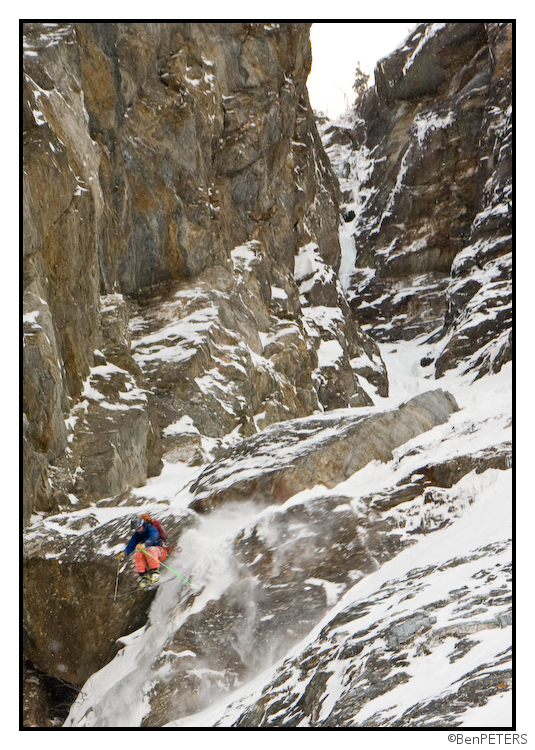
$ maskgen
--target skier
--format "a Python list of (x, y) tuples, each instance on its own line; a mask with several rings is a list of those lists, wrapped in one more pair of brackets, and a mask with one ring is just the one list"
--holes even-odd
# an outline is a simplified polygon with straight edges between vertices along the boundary
[(134, 558), (135, 568), (140, 577), (139, 588), (144, 588), (149, 585), (158, 582), (160, 577), (159, 571), (160, 563), (167, 557), (167, 551), (164, 546), (165, 534), (159, 522), (151, 518), (150, 513), (143, 513), (132, 519), (130, 525), (134, 533), (125, 549), (117, 555), (120, 560), (129, 555), (136, 550)]

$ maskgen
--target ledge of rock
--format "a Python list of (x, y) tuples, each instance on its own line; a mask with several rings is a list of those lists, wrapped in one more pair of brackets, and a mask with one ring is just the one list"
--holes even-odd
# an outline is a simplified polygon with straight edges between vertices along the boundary
[(458, 408), (454, 398), (448, 392), (438, 389), (417, 396), (393, 410), (377, 414), (355, 415), (342, 411), (335, 411), (328, 414), (271, 426), (260, 435), (244, 440), (206, 468), (194, 485), (195, 499), (191, 507), (201, 512), (210, 510), (223, 502), (253, 499), (257, 502), (282, 503), (300, 491), (321, 484), (331, 488), (347, 478), (373, 460), (388, 461), (394, 449), (417, 435), (445, 422)]

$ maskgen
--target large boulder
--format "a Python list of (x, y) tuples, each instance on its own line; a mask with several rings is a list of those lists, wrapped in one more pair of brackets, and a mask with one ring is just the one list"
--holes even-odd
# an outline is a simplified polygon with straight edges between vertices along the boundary
[(458, 408), (454, 398), (447, 392), (437, 390), (422, 394), (391, 411), (368, 415), (330, 412), (325, 415), (273, 426), (231, 448), (215, 462), (204, 470), (192, 488), (196, 497), (191, 506), (202, 513), (224, 502), (254, 500), (259, 503), (284, 503), (288, 498), (301, 491), (322, 484), (330, 489), (374, 460), (387, 461), (392, 457), (392, 451), (411, 438), (445, 422)]
[[(139, 628), (146, 622), (147, 614), (155, 592), (137, 588), (137, 573), (120, 565), (111, 552), (123, 549), (130, 535), (129, 520), (136, 508), (127, 507), (111, 521), (108, 501), (88, 512), (77, 510), (48, 515), (44, 525), (36, 517), (28, 528), (24, 543), (23, 587), (24, 651), (35, 667), (45, 673), (78, 687), (113, 657), (122, 646), (117, 639)], [(182, 531), (194, 522), (190, 514), (185, 513), (181, 519), (169, 516), (163, 522), (171, 533), (170, 538), (172, 543)]]

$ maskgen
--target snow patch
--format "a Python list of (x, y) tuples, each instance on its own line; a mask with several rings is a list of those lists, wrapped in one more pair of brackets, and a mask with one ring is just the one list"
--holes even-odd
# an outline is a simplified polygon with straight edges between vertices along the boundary
[(413, 124), (419, 144), (422, 145), (427, 136), (430, 131), (447, 128), (454, 122), (455, 117), (454, 112), (450, 111), (446, 115), (441, 116), (434, 112), (425, 113), (416, 117)]

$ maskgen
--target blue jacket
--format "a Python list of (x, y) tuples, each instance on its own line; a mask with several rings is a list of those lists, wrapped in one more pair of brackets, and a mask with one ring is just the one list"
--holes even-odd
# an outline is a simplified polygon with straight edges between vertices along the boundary
[(144, 543), (146, 547), (155, 546), (160, 546), (163, 540), (161, 538), (157, 528), (153, 524), (144, 522), (141, 531), (136, 531), (130, 540), (125, 550), (125, 555), (130, 555), (134, 550), (137, 544)]

